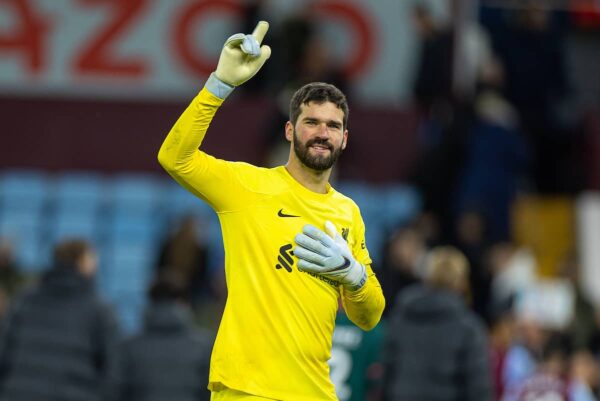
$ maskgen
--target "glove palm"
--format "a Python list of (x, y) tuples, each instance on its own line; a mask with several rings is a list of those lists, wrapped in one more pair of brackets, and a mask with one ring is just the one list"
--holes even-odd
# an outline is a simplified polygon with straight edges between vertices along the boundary
[(366, 271), (365, 267), (357, 262), (354, 258), (346, 242), (337, 231), (333, 223), (328, 221), (325, 223), (326, 233), (312, 225), (305, 225), (302, 232), (295, 237), (297, 246), (294, 250), (294, 254), (298, 257), (298, 269), (318, 274), (338, 281), (354, 290), (361, 288), (366, 281)]

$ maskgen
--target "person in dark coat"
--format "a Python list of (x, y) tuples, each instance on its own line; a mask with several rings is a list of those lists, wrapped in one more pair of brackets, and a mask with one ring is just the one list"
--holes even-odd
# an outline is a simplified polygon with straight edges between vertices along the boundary
[(468, 262), (464, 255), (453, 247), (439, 247), (433, 249), (426, 259), (424, 283), (407, 289), (398, 296), (390, 317), (385, 347), (385, 370), (384, 391), (387, 401), (491, 401), (493, 396), (487, 339), (483, 323), (465, 304), (463, 297), (468, 288)]
[(46, 400), (93, 401), (105, 399), (110, 366), (118, 339), (117, 323), (111, 308), (100, 300), (94, 290), (93, 279), (96, 269), (96, 254), (91, 245), (75, 238), (58, 244), (54, 251), (55, 266), (44, 275), (39, 284), (16, 297), (3, 324), (0, 336), (0, 401), (42, 401)]
[(213, 336), (193, 326), (191, 310), (186, 300), (187, 293), (185, 283), (178, 275), (172, 273), (160, 275), (152, 285), (149, 292), (151, 302), (147, 310), (143, 332), (126, 340), (121, 344), (119, 353), (120, 357), (116, 383), (119, 401), (201, 401), (210, 399), (210, 393), (206, 387), (208, 377)]

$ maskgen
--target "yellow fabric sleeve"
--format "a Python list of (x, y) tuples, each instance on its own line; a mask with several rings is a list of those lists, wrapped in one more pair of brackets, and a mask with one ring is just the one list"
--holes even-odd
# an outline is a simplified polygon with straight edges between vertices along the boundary
[[(247, 183), (243, 176), (246, 171), (255, 167), (245, 163), (234, 163), (218, 159), (199, 150), (210, 124), (223, 100), (215, 96), (204, 87), (186, 109), (175, 123), (159, 150), (158, 157), (159, 162), (172, 177), (182, 186), (211, 205), (217, 213), (230, 211), (246, 207), (252, 202), (252, 191), (245, 191)], [(244, 191), (244, 196), (240, 196), (240, 191)]]
[(352, 322), (362, 329), (368, 331), (374, 328), (379, 321), (383, 312), (385, 305), (385, 299), (383, 295), (381, 286), (370, 265), (366, 266), (367, 272), (367, 280), (364, 286), (356, 291), (351, 291), (345, 288), (342, 289), (341, 296), (344, 309), (347, 315)]

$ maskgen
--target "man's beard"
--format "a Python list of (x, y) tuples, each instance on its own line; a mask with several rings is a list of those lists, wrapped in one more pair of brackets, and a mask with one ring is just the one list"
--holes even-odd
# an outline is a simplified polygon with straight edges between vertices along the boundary
[[(342, 150), (341, 146), (335, 150), (334, 146), (329, 141), (316, 138), (309, 140), (306, 144), (302, 144), (298, 138), (294, 129), (293, 144), (294, 151), (299, 160), (307, 167), (316, 171), (324, 171), (330, 169), (335, 163), (341, 154)], [(329, 151), (329, 156), (321, 155), (314, 155), (310, 153), (310, 147), (315, 144), (319, 144), (328, 147)]]

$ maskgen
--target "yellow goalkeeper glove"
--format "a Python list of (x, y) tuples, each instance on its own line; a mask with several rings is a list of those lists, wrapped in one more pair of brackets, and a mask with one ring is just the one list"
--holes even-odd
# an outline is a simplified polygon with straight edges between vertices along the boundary
[(271, 55), (271, 48), (267, 45), (260, 45), (267, 32), (270, 25), (265, 21), (260, 21), (257, 25), (252, 34), (247, 35), (240, 33), (235, 34), (228, 38), (223, 47), (216, 70), (210, 76), (205, 85), (206, 89), (218, 97), (224, 99), (232, 92), (235, 87), (240, 85), (248, 80), (255, 75)]

